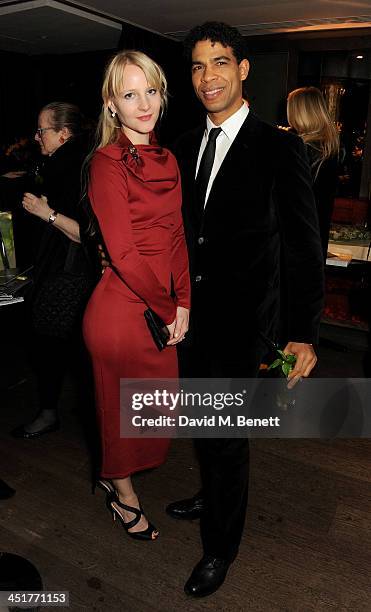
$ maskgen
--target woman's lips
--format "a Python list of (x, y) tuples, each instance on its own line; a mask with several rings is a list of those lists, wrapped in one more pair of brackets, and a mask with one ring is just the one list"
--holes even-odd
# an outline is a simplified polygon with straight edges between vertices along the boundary
[(139, 120), (144, 121), (149, 121), (152, 117), (151, 113), (150, 115), (146, 115), (138, 117)]

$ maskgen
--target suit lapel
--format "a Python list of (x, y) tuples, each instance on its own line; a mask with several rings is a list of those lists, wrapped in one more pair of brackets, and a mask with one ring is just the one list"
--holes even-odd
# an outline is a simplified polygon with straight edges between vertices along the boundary
[(200, 148), (202, 139), (204, 134), (204, 127), (199, 127), (196, 131), (191, 143), (190, 160), (189, 166), (193, 184), (195, 183), (195, 178), (197, 162)]
[(205, 215), (211, 208), (213, 203), (213, 199), (218, 196), (221, 188), (225, 190), (225, 183), (232, 170), (241, 164), (241, 156), (243, 156), (243, 162), (248, 168), (249, 157), (254, 154), (256, 137), (258, 137), (258, 127), (259, 121), (250, 111), (226, 155), (214, 179), (205, 210)]

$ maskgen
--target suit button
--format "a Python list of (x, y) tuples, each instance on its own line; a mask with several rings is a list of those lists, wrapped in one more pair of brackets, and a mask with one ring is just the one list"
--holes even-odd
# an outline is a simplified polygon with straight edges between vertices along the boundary
[(204, 237), (200, 236), (198, 239), (198, 244), (201, 245), (203, 244), (205, 240)]
[(200, 282), (202, 280), (202, 276), (201, 275), (197, 275), (195, 278), (196, 283), (197, 282)]

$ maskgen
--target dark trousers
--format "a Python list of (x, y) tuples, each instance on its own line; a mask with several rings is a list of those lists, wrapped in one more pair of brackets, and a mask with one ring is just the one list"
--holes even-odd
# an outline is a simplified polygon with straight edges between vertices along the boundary
[(59, 399), (62, 387), (67, 371), (71, 364), (71, 359), (73, 354), (72, 344), (69, 340), (43, 335), (33, 332), (30, 337), (30, 343), (29, 347), (30, 351), (31, 361), (36, 377), (38, 390), (40, 410), (49, 409), (57, 409)]
[[(216, 439), (196, 439), (195, 445), (199, 461), (203, 494), (206, 505), (206, 511), (200, 523), (202, 541), (205, 554), (220, 557), (232, 562), (237, 554), (243, 531), (248, 499), (249, 467), (249, 444), (247, 438), (235, 438), (231, 439), (220, 438)], [(234, 347), (232, 343), (221, 345), (216, 325), (210, 325), (205, 316), (205, 320), (193, 321), (190, 339), (179, 348), (180, 376), (192, 378), (256, 378), (265, 348), (259, 339), (253, 338), (245, 342), (239, 340)], [(205, 330), (213, 328), (215, 334), (207, 337)]]
[(236, 557), (243, 532), (248, 499), (249, 465), (249, 446), (248, 439), (198, 439), (194, 441), (199, 459), (203, 494), (206, 505), (206, 512), (202, 517), (200, 525), (203, 548), (205, 554), (223, 558), (230, 562)]
[(36, 376), (38, 390), (40, 411), (46, 409), (57, 409), (67, 371), (71, 372), (76, 382), (77, 400), (77, 415), (91, 459), (91, 471), (94, 482), (98, 471), (99, 457), (98, 449), (99, 443), (95, 418), (94, 385), (90, 361), (80, 333), (76, 332), (74, 336), (67, 339), (48, 336), (32, 332), (29, 339), (29, 346), (31, 362)]
[(68, 338), (60, 338), (52, 336), (48, 336), (32, 332), (30, 336), (29, 346), (31, 362), (36, 376), (38, 389), (40, 410), (47, 409), (57, 409), (63, 385), (67, 372), (71, 372), (76, 382), (77, 402), (79, 409), (79, 419), (86, 420), (94, 421), (94, 385), (90, 362), (81, 334), (77, 330), (75, 334)]

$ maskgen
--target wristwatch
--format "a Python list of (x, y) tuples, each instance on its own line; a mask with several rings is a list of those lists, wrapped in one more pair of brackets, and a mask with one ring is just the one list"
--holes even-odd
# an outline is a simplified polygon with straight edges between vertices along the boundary
[(58, 214), (56, 211), (52, 211), (49, 216), (48, 219), (48, 224), (53, 224), (55, 221)]

